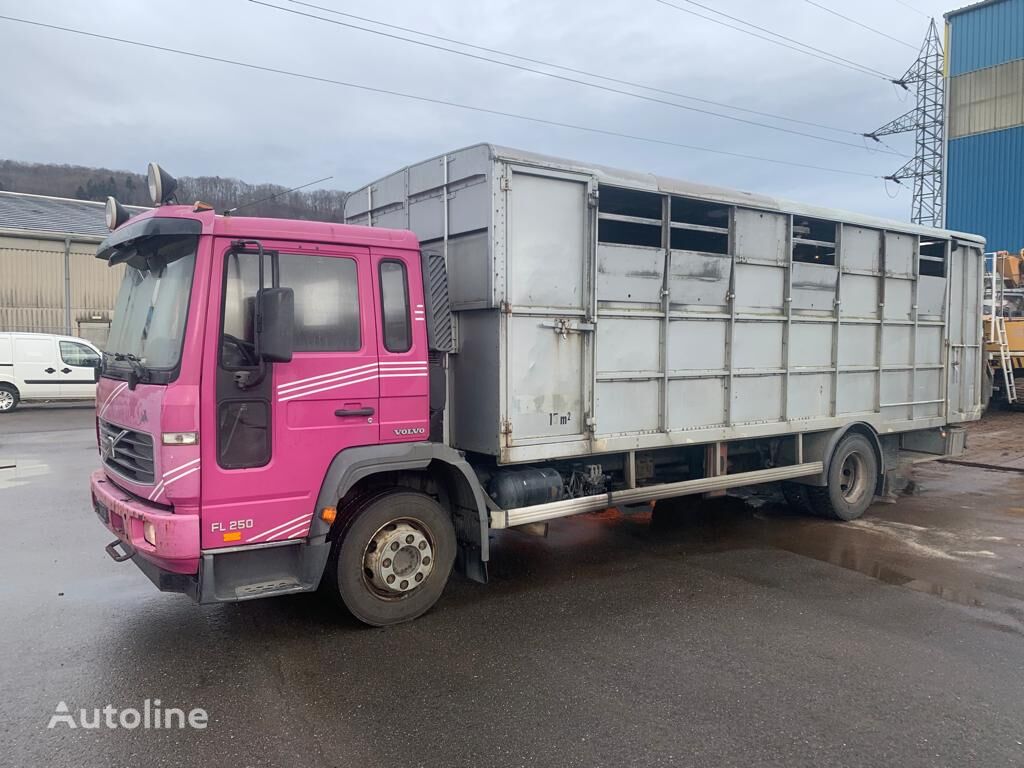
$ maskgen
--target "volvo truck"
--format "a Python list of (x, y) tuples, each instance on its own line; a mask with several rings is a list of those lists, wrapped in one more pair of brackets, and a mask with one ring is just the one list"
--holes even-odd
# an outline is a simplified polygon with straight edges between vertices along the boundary
[(351, 194), (345, 206), (346, 224), (221, 216), (202, 203), (177, 205), (174, 178), (151, 165), (150, 188), (156, 208), (130, 218), (114, 200), (108, 201), (110, 231), (97, 257), (127, 266), (98, 383), (96, 425), (101, 467), (90, 476), (94, 511), (115, 537), (107, 552), (117, 561), (131, 560), (160, 588), (211, 604), (326, 589), (361, 622), (383, 626), (418, 617), (438, 601), (453, 570), (485, 583), (493, 533), (614, 507), (677, 506), (681, 498), (763, 483), (781, 483), (791, 504), (840, 522), (861, 516), (900, 463), (957, 454), (964, 446), (963, 424), (982, 413), (982, 238), (480, 144), (402, 169)]

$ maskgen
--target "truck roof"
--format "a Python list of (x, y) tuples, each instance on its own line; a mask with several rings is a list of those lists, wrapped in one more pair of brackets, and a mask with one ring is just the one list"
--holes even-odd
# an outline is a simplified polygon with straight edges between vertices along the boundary
[(419, 241), (410, 231), (327, 222), (257, 217), (234, 216), (218, 214), (211, 210), (197, 212), (192, 205), (166, 205), (132, 217), (124, 226), (130, 226), (148, 218), (170, 218), (191, 219), (202, 223), (202, 234), (233, 238), (276, 240), (298, 240), (310, 242), (337, 243), (357, 246), (419, 250)]
[[(801, 215), (819, 219), (834, 220), (864, 227), (931, 236), (955, 237), (983, 244), (984, 238), (978, 235), (934, 228), (901, 221), (816, 206), (767, 195), (702, 184), (649, 173), (632, 171), (596, 164), (577, 161), (486, 143), (479, 143), (418, 162), (404, 169), (399, 169), (351, 193), (348, 199), (355, 202), (355, 209), (363, 210), (362, 200), (368, 199), (365, 190), (407, 170), (429, 164), (448, 156), (459, 155), (475, 149), (485, 149), (493, 161), (506, 161), (545, 168), (563, 170), (595, 176), (599, 183), (703, 199), (756, 209)], [(346, 201), (346, 215), (350, 206)]]

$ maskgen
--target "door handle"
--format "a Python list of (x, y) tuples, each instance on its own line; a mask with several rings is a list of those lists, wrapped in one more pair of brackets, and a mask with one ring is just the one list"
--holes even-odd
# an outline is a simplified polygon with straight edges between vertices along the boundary
[(335, 415), (339, 417), (352, 416), (372, 416), (375, 412), (374, 408), (370, 407), (362, 407), (364, 408), (350, 409), (339, 409), (335, 411)]
[(46, 368), (45, 371), (46, 373), (51, 374), (55, 373), (56, 371), (54, 368), (50, 367), (51, 368)]
[(71, 373), (71, 369), (66, 367), (64, 368), (62, 368), (61, 371), (62, 373), (67, 374)]

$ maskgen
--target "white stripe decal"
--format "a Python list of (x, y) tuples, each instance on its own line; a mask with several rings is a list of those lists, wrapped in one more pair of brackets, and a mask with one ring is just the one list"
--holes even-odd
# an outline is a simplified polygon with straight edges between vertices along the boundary
[(267, 539), (267, 542), (273, 541), (282, 537), (290, 538), (296, 535), (303, 533), (312, 522), (304, 521), (296, 525), (284, 530), (280, 531)]
[(199, 471), (201, 467), (195, 467), (185, 472), (180, 474), (169, 480), (165, 480), (164, 487), (165, 489), (170, 485), (187, 476)]
[(278, 390), (278, 395), (293, 395), (312, 388), (328, 384), (332, 384), (363, 376), (375, 376), (379, 370), (377, 368), (370, 369), (342, 375), (316, 382), (312, 382), (301, 386), (286, 390)]
[[(163, 475), (161, 481), (148, 497), (149, 500), (155, 500), (170, 482), (171, 476), (176, 474), (187, 468), (200, 462), (198, 458), (167, 471)], [(197, 466), (194, 471), (200, 469)], [(191, 474), (189, 472), (184, 474)]]
[(376, 373), (361, 379), (350, 380), (332, 384), (321, 388), (305, 391), (289, 393), (285, 396), (279, 398), (279, 402), (286, 402), (309, 395), (345, 387), (356, 384), (374, 380), (380, 378), (403, 378), (426, 377), (430, 374), (424, 371), (422, 372), (411, 372), (376, 374)]
[(248, 542), (252, 542), (263, 537), (280, 530), (284, 528), (289, 528), (295, 525), (296, 523), (304, 521), (310, 518), (310, 514), (306, 513), (292, 520), (272, 528), (248, 539)]
[(128, 386), (127, 382), (123, 382), (115, 387), (104, 403), (98, 415), (102, 417), (106, 412), (113, 400)]
[(341, 388), (356, 384), (374, 380), (378, 378), (378, 374), (374, 373), (366, 377), (345, 381), (320, 388), (307, 391), (292, 393), (288, 393), (287, 396), (280, 397), (279, 401), (284, 402), (304, 396), (339, 388)]
[(332, 377), (356, 372), (375, 367), (378, 363), (372, 363), (348, 369), (343, 369), (323, 374), (316, 376), (292, 381), (279, 385), (277, 389), (280, 391), (299, 387), (309, 382), (313, 382)]

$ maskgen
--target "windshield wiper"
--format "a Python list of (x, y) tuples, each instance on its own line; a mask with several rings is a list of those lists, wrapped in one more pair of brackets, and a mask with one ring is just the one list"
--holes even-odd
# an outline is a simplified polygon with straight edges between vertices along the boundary
[(128, 362), (132, 372), (129, 377), (128, 384), (130, 390), (134, 390), (137, 383), (142, 382), (147, 382), (150, 378), (150, 373), (139, 357), (131, 353), (123, 353), (117, 352), (112, 354), (113, 360), (121, 362)]

